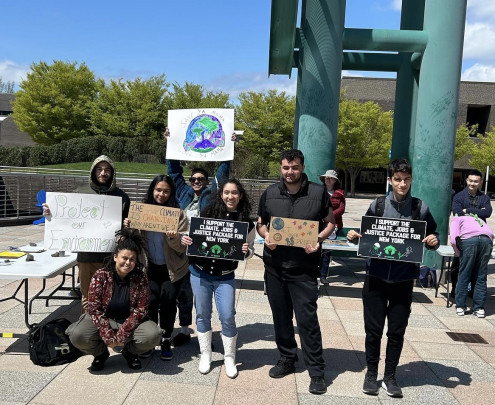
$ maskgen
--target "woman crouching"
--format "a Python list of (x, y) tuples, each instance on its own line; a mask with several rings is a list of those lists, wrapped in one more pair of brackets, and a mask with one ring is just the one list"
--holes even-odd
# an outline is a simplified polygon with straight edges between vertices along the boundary
[[(191, 284), (195, 299), (197, 329), (201, 355), (199, 366), (199, 371), (204, 374), (208, 373), (210, 369), (212, 350), (211, 346), (212, 336), (211, 318), (212, 312), (212, 297), (215, 296), (215, 301), (222, 328), (222, 340), (224, 348), (224, 363), (227, 376), (234, 379), (238, 374), (235, 361), (237, 334), (235, 319), (235, 281), (234, 272), (238, 265), (237, 261), (224, 259), (189, 256), (191, 279)], [(254, 224), (250, 219), (250, 204), (243, 187), (237, 179), (228, 179), (221, 185), (214, 201), (201, 212), (201, 217), (245, 222), (249, 224), (247, 242), (242, 245), (242, 251), (247, 259), (253, 255), (253, 246), (255, 233)], [(192, 239), (185, 235), (181, 240), (184, 245), (192, 245)]]
[(149, 298), (149, 290), (148, 279), (137, 259), (143, 250), (143, 241), (138, 231), (131, 229), (124, 229), (116, 233), (117, 240), (113, 258), (106, 266), (95, 273), (89, 287), (87, 313), (83, 314), (76, 323), (72, 324), (67, 330), (71, 342), (82, 351), (95, 356), (90, 368), (91, 372), (103, 370), (104, 365), (110, 354), (108, 348), (114, 348), (123, 347), (122, 354), (130, 368), (136, 370), (141, 369), (139, 355), (153, 348), (159, 343), (161, 336), (161, 331), (157, 325), (147, 317)]

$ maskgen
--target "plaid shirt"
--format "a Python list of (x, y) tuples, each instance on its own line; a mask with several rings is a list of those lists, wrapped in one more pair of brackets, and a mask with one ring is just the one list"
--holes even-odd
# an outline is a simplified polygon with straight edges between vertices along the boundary
[(147, 315), (150, 291), (147, 276), (142, 270), (138, 269), (133, 270), (128, 276), (130, 280), (130, 315), (124, 322), (116, 332), (112, 329), (109, 322), (109, 318), (105, 315), (106, 309), (112, 297), (114, 284), (113, 274), (113, 270), (102, 268), (95, 273), (90, 284), (88, 298), (88, 312), (92, 319), (95, 326), (99, 329), (100, 335), (106, 345), (116, 343), (120, 345), (124, 345), (136, 327), (143, 322)]

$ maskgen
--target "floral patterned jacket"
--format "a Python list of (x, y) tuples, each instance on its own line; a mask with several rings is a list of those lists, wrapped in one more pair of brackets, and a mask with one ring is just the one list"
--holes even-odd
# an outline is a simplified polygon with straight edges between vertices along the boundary
[(109, 318), (105, 315), (106, 309), (112, 298), (114, 283), (113, 274), (114, 270), (110, 269), (102, 268), (95, 273), (90, 284), (88, 296), (88, 306), (87, 310), (94, 324), (99, 330), (100, 335), (106, 345), (117, 343), (121, 345), (125, 344), (129, 337), (135, 329), (144, 320), (147, 315), (150, 292), (147, 275), (139, 268), (134, 269), (128, 276), (130, 279), (130, 314), (116, 333), (109, 324)]

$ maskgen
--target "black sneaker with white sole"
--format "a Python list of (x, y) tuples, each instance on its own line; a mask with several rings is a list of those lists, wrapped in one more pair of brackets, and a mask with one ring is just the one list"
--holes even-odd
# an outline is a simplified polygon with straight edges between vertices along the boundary
[(402, 398), (403, 394), (401, 389), (396, 380), (395, 375), (396, 374), (393, 374), (389, 376), (385, 376), (382, 382), (382, 388), (384, 388), (386, 392), (390, 397), (397, 398)]

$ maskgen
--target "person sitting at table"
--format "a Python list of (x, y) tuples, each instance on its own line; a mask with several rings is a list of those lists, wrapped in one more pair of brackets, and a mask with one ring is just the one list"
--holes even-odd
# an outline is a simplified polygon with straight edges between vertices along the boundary
[[(164, 332), (161, 342), (160, 359), (170, 361), (173, 357), (171, 346), (175, 320), (177, 312), (177, 300), (180, 292), (186, 289), (190, 290), (186, 293), (193, 296), (189, 278), (188, 259), (186, 255), (186, 247), (181, 244), (179, 234), (187, 231), (188, 225), (185, 213), (181, 209), (178, 221), (178, 231), (165, 233), (150, 231), (141, 231), (148, 252), (147, 261), (147, 272), (151, 293), (149, 308), (149, 315), (152, 320), (160, 325)], [(170, 207), (179, 209), (179, 205), (176, 199), (176, 192), (175, 183), (169, 175), (157, 175), (150, 184), (143, 203)], [(127, 217), (124, 221), (124, 226), (132, 228), (132, 222)], [(141, 356), (151, 355), (152, 351)]]
[(106, 361), (110, 355), (108, 348), (123, 348), (121, 352), (131, 369), (137, 370), (142, 368), (138, 355), (153, 349), (160, 341), (162, 334), (157, 324), (148, 318), (149, 290), (148, 278), (144, 272), (138, 258), (144, 249), (144, 243), (139, 231), (127, 228), (116, 233), (116, 246), (112, 259), (107, 262), (106, 266), (98, 270), (93, 276), (89, 288), (87, 313), (82, 314), (78, 321), (69, 326), (66, 333), (75, 346), (84, 352), (95, 356), (89, 370), (94, 371), (99, 371), (103, 369)]
[[(345, 211), (345, 195), (335, 170), (327, 170), (325, 174), (321, 175), (320, 179), (325, 186), (330, 198), (334, 215), (336, 225), (334, 230), (328, 239), (335, 239), (338, 230), (343, 228), (343, 222), (342, 217)], [(327, 278), (331, 256), (331, 252), (324, 252), (321, 257), (320, 268), (321, 276), (320, 280), (322, 284), (328, 284)]]
[(459, 257), (459, 276), (455, 292), (456, 313), (460, 316), (465, 315), (468, 289), (468, 284), (475, 279), (473, 300), (473, 314), (479, 318), (485, 318), (485, 313), (484, 306), (487, 295), (487, 280), (488, 262), (490, 259), (493, 246), (493, 233), (489, 226), (483, 220), (472, 214), (466, 214), (463, 216), (454, 216), (451, 221), (450, 228), (450, 239), (455, 252)]
[[(210, 370), (212, 350), (212, 328), (211, 324), (212, 308), (212, 298), (215, 297), (216, 305), (222, 327), (222, 340), (224, 348), (224, 361), (226, 373), (229, 378), (235, 378), (238, 374), (235, 361), (237, 334), (235, 319), (235, 279), (234, 272), (238, 265), (238, 261), (225, 259), (190, 256), (190, 260), (191, 283), (195, 299), (197, 331), (201, 355), (198, 370), (203, 374), (207, 374)], [(228, 179), (220, 185), (216, 198), (201, 212), (201, 217), (247, 222), (248, 226), (247, 242), (242, 245), (242, 251), (247, 259), (253, 256), (254, 250), (255, 227), (253, 222), (250, 218), (251, 205), (243, 187), (237, 179)], [(187, 246), (193, 244), (191, 236), (183, 235), (181, 242)]]

